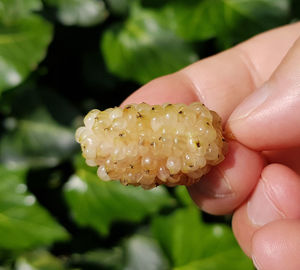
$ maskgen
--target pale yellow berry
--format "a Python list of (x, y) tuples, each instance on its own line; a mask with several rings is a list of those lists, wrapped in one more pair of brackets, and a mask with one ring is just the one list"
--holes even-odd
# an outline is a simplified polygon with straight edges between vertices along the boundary
[(220, 117), (214, 112), (209, 110), (201, 103), (194, 103), (190, 105), (177, 104), (150, 105), (144, 103), (128, 105), (124, 108), (110, 108), (104, 111), (94, 110), (88, 113), (84, 120), (85, 127), (79, 127), (75, 134), (76, 140), (81, 144), (83, 155), (86, 159), (87, 164), (91, 166), (99, 166), (97, 173), (103, 181), (118, 180), (125, 185), (131, 184), (136, 186), (140, 185), (146, 189), (152, 188), (160, 184), (171, 186), (178, 185), (190, 185), (199, 180), (201, 176), (207, 173), (211, 167), (218, 164), (224, 159), (225, 147)]

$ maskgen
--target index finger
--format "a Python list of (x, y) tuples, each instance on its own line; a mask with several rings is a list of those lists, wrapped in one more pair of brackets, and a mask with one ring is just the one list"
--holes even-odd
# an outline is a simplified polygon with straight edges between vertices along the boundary
[(300, 31), (300, 23), (296, 23), (269, 31), (254, 37), (228, 50), (211, 57), (199, 61), (175, 73), (156, 79), (145, 85), (135, 92), (124, 101), (123, 104), (144, 102), (152, 104), (161, 104), (166, 102), (173, 103), (190, 103), (194, 101), (201, 100), (209, 109), (216, 111), (225, 122), (233, 110), (244, 98), (257, 88), (261, 86), (271, 75), (283, 58), (298, 36)]
[[(259, 35), (224, 52), (197, 62), (175, 73), (154, 80), (142, 87), (125, 100), (123, 104), (145, 102), (150, 104), (175, 103), (189, 103), (200, 100), (210, 109), (216, 111), (222, 118), (224, 124), (232, 111), (244, 98), (261, 85), (269, 78), (298, 36), (300, 29), (300, 23), (279, 28)], [(252, 151), (238, 143), (230, 143), (229, 152), (224, 162), (219, 165), (200, 181), (189, 188), (192, 198), (203, 210), (215, 214), (229, 213), (239, 206), (248, 196), (258, 181), (262, 169), (264, 165), (264, 161), (260, 154)]]

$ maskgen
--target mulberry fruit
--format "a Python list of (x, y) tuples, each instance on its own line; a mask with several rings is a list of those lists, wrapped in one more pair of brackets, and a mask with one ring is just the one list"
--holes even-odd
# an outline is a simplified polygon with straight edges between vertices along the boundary
[(190, 185), (199, 180), (201, 176), (207, 173), (211, 167), (220, 163), (224, 158), (226, 145), (222, 133), (221, 118), (214, 112), (209, 110), (202, 104), (197, 102), (190, 105), (178, 104), (150, 105), (144, 103), (128, 105), (124, 108), (116, 107), (100, 111), (95, 109), (89, 112), (84, 119), (84, 127), (78, 128), (75, 135), (77, 142), (81, 144), (82, 151), (87, 164), (91, 166), (98, 166), (97, 174), (102, 180), (107, 181), (112, 179), (119, 180), (122, 184), (140, 186), (149, 189), (161, 184), (169, 186), (182, 185)]

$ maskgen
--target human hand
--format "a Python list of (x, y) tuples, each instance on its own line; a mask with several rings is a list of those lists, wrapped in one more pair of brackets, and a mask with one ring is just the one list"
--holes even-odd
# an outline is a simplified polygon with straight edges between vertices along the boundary
[(159, 78), (145, 85), (125, 100), (123, 104), (146, 102), (151, 104), (174, 103), (189, 103), (200, 100), (209, 108), (216, 111), (222, 117), (224, 126), (233, 133), (236, 140), (229, 142), (229, 151), (224, 162), (215, 168), (200, 181), (189, 188), (190, 194), (195, 202), (205, 211), (212, 214), (222, 214), (233, 213), (233, 230), (238, 241), (245, 253), (253, 259), (258, 268), (263, 270), (290, 269), (300, 269), (300, 258), (298, 254), (300, 246), (300, 83), (300, 41), (299, 37), (300, 23), (298, 23), (276, 29), (257, 36), (231, 49), (193, 64), (176, 73)]

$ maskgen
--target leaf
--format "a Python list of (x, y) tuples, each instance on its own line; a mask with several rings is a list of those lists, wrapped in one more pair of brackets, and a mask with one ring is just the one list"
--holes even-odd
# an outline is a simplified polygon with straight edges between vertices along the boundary
[(189, 41), (204, 40), (217, 37), (221, 43), (225, 43), (225, 46), (231, 46), (237, 42), (250, 37), (255, 34), (288, 22), (289, 8), (289, 0), (205, 0), (201, 1), (195, 0), (188, 0), (184, 1), (178, 0), (174, 0), (166, 3), (160, 10), (156, 10), (157, 16), (164, 26), (172, 30), (179, 36)]
[(141, 270), (139, 269), (148, 270), (165, 270), (170, 269), (167, 260), (161, 250), (158, 244), (151, 238), (140, 235), (135, 235), (128, 240), (125, 245), (125, 256), (126, 260), (125, 265), (123, 269), (126, 270)]
[(42, 245), (49, 245), (56, 241), (64, 240), (69, 236), (66, 232), (50, 215), (47, 211), (38, 204), (34, 195), (27, 191), (27, 187), (24, 181), (25, 177), (24, 171), (16, 171), (8, 170), (1, 166), (0, 171), (0, 248), (8, 250), (17, 250), (30, 248)]
[[(288, 23), (289, 7), (289, 0), (222, 0), (218, 7), (214, 6), (211, 6), (212, 9), (219, 9), (220, 16), (215, 18), (215, 25), (217, 25), (218, 33), (218, 39), (223, 48), (229, 47), (256, 34), (283, 24)], [(217, 1), (215, 0), (210, 2)]]
[(10, 270), (12, 269), (8, 266), (1, 265), (0, 268), (0, 270)]
[(254, 270), (254, 268), (250, 260), (237, 249), (231, 249), (215, 255), (214, 255), (208, 258), (206, 258), (199, 260), (194, 261), (186, 265), (178, 267), (175, 267), (174, 270), (215, 270), (224, 269), (237, 270), (241, 270), (241, 269), (245, 270), (249, 269), (250, 270)]
[[(203, 0), (205, 1), (191, 0), (181, 1), (175, 0), (167, 3), (159, 13), (160, 18), (162, 23), (167, 27), (174, 31), (177, 35), (189, 41), (203, 40), (215, 37), (217, 34), (217, 28), (215, 24), (216, 16), (218, 16), (218, 9), (217, 4), (215, 0)], [(221, 0), (216, 0), (219, 2)]]
[(100, 180), (97, 175), (95, 169), (92, 173), (90, 169), (85, 169), (85, 167), (78, 167), (75, 175), (71, 177), (64, 187), (64, 195), (68, 204), (71, 209), (72, 216), (77, 223), (82, 226), (90, 226), (96, 230), (102, 235), (107, 235), (112, 222), (119, 221), (140, 222), (144, 217), (158, 212), (163, 207), (173, 205), (174, 201), (169, 197), (165, 189), (161, 187), (147, 191), (140, 188), (131, 186), (125, 187), (116, 181), (106, 182)]
[(107, 0), (107, 3), (109, 8), (111, 12), (117, 15), (123, 15), (127, 14), (127, 13), (129, 9), (130, 0)]
[(44, 57), (48, 46), (52, 37), (52, 28), (50, 24), (39, 16), (33, 15), (16, 20), (12, 24), (6, 25), (0, 23), (0, 93), (5, 90), (19, 84), (27, 77), (29, 73), (36, 69), (37, 65)]
[[(67, 118), (73, 118), (75, 114), (68, 103), (53, 93), (40, 89), (40, 93), (33, 88), (25, 87), (22, 89), (18, 89), (9, 92), (4, 97), (4, 103), (6, 104), (11, 115), (5, 118), (4, 122), (5, 130), (0, 138), (0, 162), (12, 168), (35, 167), (39, 167), (43, 166), (50, 167), (57, 165), (62, 160), (74, 154), (77, 146), (74, 139), (74, 130), (64, 125), (68, 124)], [(6, 100), (12, 99), (12, 104), (8, 105), (9, 101)]]
[(180, 202), (184, 205), (189, 206), (195, 206), (195, 204), (191, 198), (188, 192), (186, 187), (184, 186), (178, 186), (175, 188), (175, 192), (176, 196)]
[(36, 250), (36, 251), (26, 254), (21, 257), (17, 259), (16, 263), (15, 270), (22, 270), (26, 269), (27, 270), (61, 270), (65, 269), (62, 262), (57, 258), (51, 255), (51, 254), (44, 250)]
[[(44, 166), (49, 167), (55, 166), (63, 159), (64, 159), (73, 153), (75, 147), (73, 139), (73, 134), (70, 130), (55, 123), (38, 121), (34, 119), (29, 119), (15, 120), (13, 117), (6, 120), (12, 123), (12, 125), (17, 125), (15, 129), (4, 134), (0, 142), (0, 161), (12, 168), (27, 167), (40, 167)], [(44, 114), (43, 110), (36, 113)]]
[(157, 19), (155, 13), (141, 8), (136, 5), (132, 5), (130, 16), (124, 25), (117, 25), (105, 31), (101, 41), (101, 48), (107, 65), (110, 71), (123, 78), (134, 80), (140, 83), (145, 83), (154, 78), (160, 76), (173, 72), (197, 60), (197, 56), (191, 47), (166, 28), (161, 25)]
[[(225, 7), (232, 10), (232, 16), (240, 14), (239, 15), (250, 20), (254, 23), (260, 25), (265, 28), (271, 27), (281, 22), (287, 17), (289, 10), (289, 0), (223, 0)], [(230, 21), (230, 17), (228, 15), (228, 21)]]
[(31, 11), (38, 11), (42, 9), (42, 4), (41, 0), (0, 0), (0, 21), (5, 24), (9, 24), (14, 22), (15, 20), (26, 16), (30, 14)]
[(85, 1), (79, 0), (46, 0), (46, 2), (57, 7), (57, 15), (59, 19), (63, 24), (67, 25), (90, 26), (97, 24), (103, 21), (107, 18), (108, 14), (104, 2), (101, 0), (83, 0)]
[(165, 270), (170, 269), (167, 260), (160, 247), (155, 239), (139, 234), (135, 234), (127, 239), (123, 240), (121, 244), (110, 249), (100, 249), (92, 250), (82, 254), (72, 254), (68, 264), (79, 269), (83, 269), (88, 265), (92, 269), (109, 269), (138, 270), (142, 269), (145, 270)]
[(93, 269), (117, 269), (119, 270), (124, 263), (124, 252), (123, 248), (122, 248), (118, 246), (110, 249), (100, 249), (92, 250), (82, 254), (72, 254), (70, 260), (70, 264), (75, 267), (80, 269), (86, 265), (93, 266)]
[(207, 269), (213, 270), (222, 269), (225, 262), (231, 266), (227, 269), (253, 269), (251, 261), (242, 253), (235, 240), (231, 231), (227, 226), (220, 224), (209, 225), (202, 222), (199, 214), (199, 210), (194, 207), (176, 210), (173, 214), (165, 217), (158, 217), (154, 219), (152, 227), (154, 235), (157, 239), (175, 268), (180, 270)]

